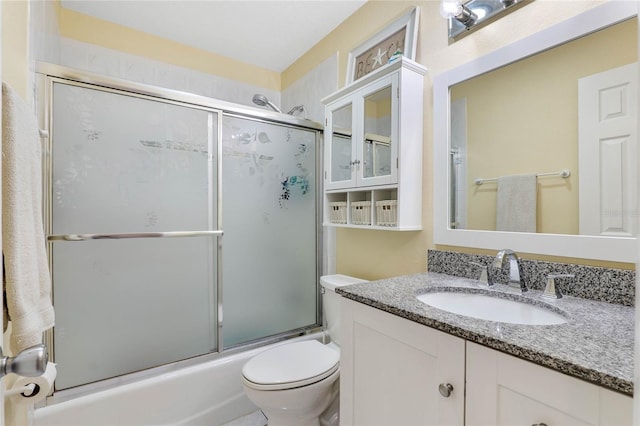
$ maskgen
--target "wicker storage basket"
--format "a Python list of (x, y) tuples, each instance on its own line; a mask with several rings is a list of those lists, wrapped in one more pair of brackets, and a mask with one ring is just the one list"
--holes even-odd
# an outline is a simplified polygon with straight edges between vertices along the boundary
[(347, 224), (347, 202), (329, 202), (330, 214), (330, 222), (336, 224)]
[(388, 226), (390, 227), (397, 226), (397, 200), (383, 200), (376, 202), (376, 224), (379, 226)]
[(351, 223), (358, 225), (371, 225), (371, 201), (360, 201), (356, 202), (351, 202)]

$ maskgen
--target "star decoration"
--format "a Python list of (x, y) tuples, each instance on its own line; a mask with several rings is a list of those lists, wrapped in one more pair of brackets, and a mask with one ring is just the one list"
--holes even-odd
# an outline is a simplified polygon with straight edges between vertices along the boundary
[(372, 66), (372, 69), (376, 67), (376, 64), (379, 64), (381, 67), (382, 65), (382, 59), (385, 54), (386, 56), (387, 50), (382, 51), (379, 47), (378, 49), (378, 52), (374, 59)]

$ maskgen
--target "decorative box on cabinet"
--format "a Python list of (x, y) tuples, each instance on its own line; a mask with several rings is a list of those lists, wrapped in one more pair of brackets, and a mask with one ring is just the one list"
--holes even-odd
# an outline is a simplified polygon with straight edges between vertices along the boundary
[[(423, 94), (425, 67), (405, 57), (384, 66), (322, 100), (325, 105), (325, 125), (324, 180), (325, 198), (324, 225), (333, 226), (396, 230), (420, 230), (422, 226), (422, 157), (423, 135)], [(334, 214), (340, 203), (345, 203), (346, 222)]]

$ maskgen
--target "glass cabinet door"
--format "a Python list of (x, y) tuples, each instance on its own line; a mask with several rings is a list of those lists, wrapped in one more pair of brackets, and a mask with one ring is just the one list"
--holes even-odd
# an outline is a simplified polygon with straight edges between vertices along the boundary
[(390, 78), (383, 79), (367, 87), (363, 94), (363, 106), (362, 117), (363, 123), (362, 150), (359, 156), (362, 160), (359, 168), (358, 185), (363, 186), (397, 183), (397, 166), (396, 161), (397, 153), (397, 121), (391, 118), (397, 116), (397, 96), (393, 96), (397, 87), (397, 76), (390, 76)]
[(353, 104), (349, 102), (331, 111), (329, 115), (331, 134), (327, 136), (329, 153), (325, 158), (329, 158), (327, 188), (343, 188), (355, 186), (355, 175), (354, 171), (355, 161), (355, 151), (353, 143), (353, 128), (352, 124), (353, 116)]
[(327, 110), (327, 129), (331, 129), (330, 134), (325, 134), (326, 142), (325, 159), (326, 163), (325, 189), (331, 190), (397, 183), (398, 105), (398, 74), (393, 74), (375, 81), (330, 105)]
[(379, 176), (386, 176), (391, 174), (391, 157), (390, 153), (391, 135), (390, 119), (391, 107), (391, 87), (388, 86), (366, 97), (364, 103), (364, 128), (365, 132), (364, 136), (363, 177), (368, 178)]

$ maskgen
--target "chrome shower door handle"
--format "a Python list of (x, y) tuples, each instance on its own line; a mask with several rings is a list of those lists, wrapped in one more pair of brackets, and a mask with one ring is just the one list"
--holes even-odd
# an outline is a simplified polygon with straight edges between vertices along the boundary
[(103, 240), (131, 239), (154, 238), (177, 238), (192, 237), (213, 236), (220, 237), (224, 234), (224, 230), (209, 230), (205, 231), (182, 231), (160, 232), (147, 232), (125, 233), (84, 234), (73, 234), (51, 235), (46, 236), (48, 241), (74, 241)]
[(0, 377), (13, 373), (20, 376), (31, 377), (36, 377), (44, 375), (48, 361), (48, 354), (44, 344), (40, 344), (35, 346), (25, 349), (14, 357), (10, 357), (4, 356), (0, 347)]

